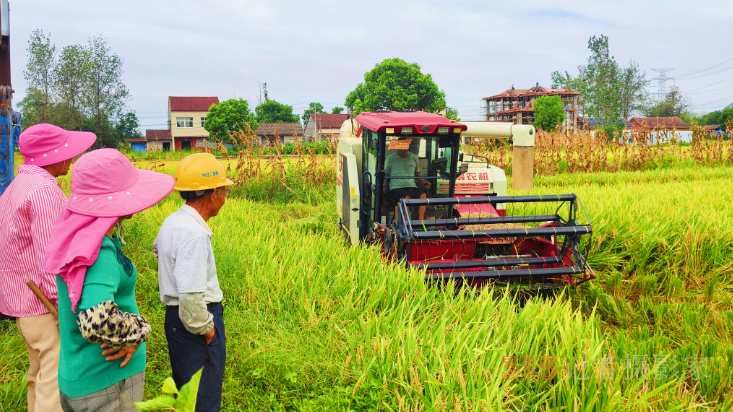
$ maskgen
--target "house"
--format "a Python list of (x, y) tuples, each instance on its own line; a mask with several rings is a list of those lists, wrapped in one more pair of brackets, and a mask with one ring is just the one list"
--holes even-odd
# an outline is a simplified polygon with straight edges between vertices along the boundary
[(311, 114), (305, 128), (305, 135), (306, 141), (314, 141), (319, 142), (324, 138), (328, 139), (331, 141), (337, 141), (339, 137), (341, 127), (344, 121), (348, 119), (349, 115), (347, 114)]
[(561, 130), (569, 127), (573, 133), (583, 126), (578, 117), (578, 98), (582, 93), (561, 88), (555, 89), (542, 87), (537, 84), (534, 88), (526, 89), (515, 89), (514, 86), (500, 94), (483, 98), (486, 103), (486, 121), (510, 122), (516, 124), (533, 124), (535, 120), (534, 115), (534, 102), (537, 97), (559, 95), (564, 105), (567, 119)]
[(714, 135), (717, 134), (722, 134), (722, 132), (721, 125), (717, 124), (719, 125), (707, 125), (703, 126), (703, 129), (706, 134)]
[(152, 151), (170, 151), (171, 145), (171, 134), (169, 130), (154, 130), (148, 129), (146, 132), (146, 136), (138, 138), (125, 139), (125, 142), (131, 145), (133, 150), (137, 152)]
[[(289, 143), (294, 141), (296, 135), (301, 141), (305, 141), (304, 130), (299, 122), (294, 123), (260, 123), (258, 128), (255, 132), (259, 139), (259, 145), (263, 146), (271, 144), (284, 143)], [(279, 141), (275, 142), (275, 132), (279, 137)]]
[[(579, 118), (580, 123), (583, 124), (581, 128), (585, 130), (589, 130), (592, 136), (594, 136), (596, 131), (603, 126), (604, 122), (599, 119), (583, 118)], [(619, 118), (618, 123), (619, 127), (623, 124), (622, 134), (627, 138), (632, 138), (635, 131), (636, 130), (634, 126), (630, 121), (625, 119)]]
[(209, 108), (219, 103), (218, 97), (191, 97), (169, 96), (168, 108), (169, 126), (169, 130), (172, 140), (172, 146), (173, 150), (203, 150), (205, 140), (209, 138), (209, 133), (203, 128)]
[(689, 125), (677, 117), (641, 117), (637, 118), (632, 118), (630, 121), (634, 127), (636, 133), (644, 133), (648, 131), (652, 137), (652, 141), (656, 141), (657, 137), (667, 140), (673, 137), (672, 135), (682, 142), (690, 143), (692, 140), (692, 132)]

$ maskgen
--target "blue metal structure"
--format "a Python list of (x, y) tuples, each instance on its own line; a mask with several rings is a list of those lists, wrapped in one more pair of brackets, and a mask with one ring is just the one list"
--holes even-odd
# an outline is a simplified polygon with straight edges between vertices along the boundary
[(1, 195), (14, 178), (14, 159), (15, 149), (21, 129), (21, 114), (12, 110), (11, 100), (13, 91), (9, 86), (0, 86), (0, 193)]
[(9, 0), (0, 0), (0, 193), (1, 195), (14, 178), (14, 157), (16, 145), (21, 128), (21, 113), (12, 111), (12, 96), (13, 92), (11, 84), (10, 65)]

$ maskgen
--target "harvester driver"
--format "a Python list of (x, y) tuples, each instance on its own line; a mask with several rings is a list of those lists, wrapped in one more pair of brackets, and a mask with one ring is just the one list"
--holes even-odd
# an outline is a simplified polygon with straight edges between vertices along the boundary
[[(385, 158), (385, 177), (420, 177), (418, 166), (419, 159), (417, 155), (409, 151), (409, 146), (412, 140), (402, 140), (398, 141), (393, 141), (390, 145), (398, 150)], [(395, 219), (398, 215), (398, 209), (397, 205), (400, 199), (407, 199), (416, 198), (427, 199), (427, 191), (431, 185), (429, 181), (422, 179), (385, 179), (384, 187), (388, 188), (388, 196), (389, 204), (395, 207)], [(420, 206), (418, 211), (420, 220), (425, 220), (426, 206)]]
[(227, 187), (235, 184), (226, 175), (221, 163), (210, 153), (198, 153), (183, 158), (175, 173), (176, 182), (174, 187), (185, 201), (181, 208), (166, 218), (160, 229), (154, 248), (158, 261), (160, 299), (166, 306), (164, 331), (167, 339), (173, 378), (179, 390), (203, 366), (195, 409), (198, 412), (220, 411), (223, 379), (226, 356), (225, 334), (222, 305), (223, 293), (219, 285), (211, 238), (213, 234), (206, 221), (217, 215), (225, 202)]

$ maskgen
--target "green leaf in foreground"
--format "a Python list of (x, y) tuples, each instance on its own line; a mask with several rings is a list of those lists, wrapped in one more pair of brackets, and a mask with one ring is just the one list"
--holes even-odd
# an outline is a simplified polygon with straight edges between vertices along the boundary
[(165, 410), (174, 410), (176, 406), (176, 400), (173, 396), (169, 395), (162, 395), (154, 399), (142, 402), (136, 402), (135, 404), (136, 408), (142, 411)]
[[(170, 376), (166, 379), (161, 390), (165, 394), (148, 401), (135, 403), (136, 408), (142, 411), (165, 410), (174, 410), (180, 412), (195, 412), (195, 408), (197, 399), (197, 394), (203, 368), (194, 374), (189, 382), (184, 385), (179, 392), (176, 387), (174, 380)], [(174, 394), (179, 396), (174, 398)]]

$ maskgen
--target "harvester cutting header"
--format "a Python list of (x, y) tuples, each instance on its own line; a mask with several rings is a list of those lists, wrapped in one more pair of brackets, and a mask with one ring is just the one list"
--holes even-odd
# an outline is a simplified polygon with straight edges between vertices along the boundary
[(526, 188), (531, 187), (532, 170), (520, 166), (533, 158), (534, 126), (484, 122), (463, 124), (436, 114), (421, 112), (365, 112), (357, 116), (355, 128), (349, 120), (344, 125), (338, 146), (337, 175), (337, 205), (340, 218), (339, 225), (349, 243), (378, 243), (386, 256), (426, 270), (427, 279), (461, 279), (478, 286), (486, 280), (509, 280), (546, 286), (573, 285), (595, 278), (581, 250), (583, 236), (592, 234), (592, 228), (586, 214), (579, 224), (580, 202), (574, 194), (535, 196), (507, 196), (507, 182), (504, 171), (489, 164), (485, 157), (459, 152), (461, 137), (511, 138), (515, 146), (514, 179)]

